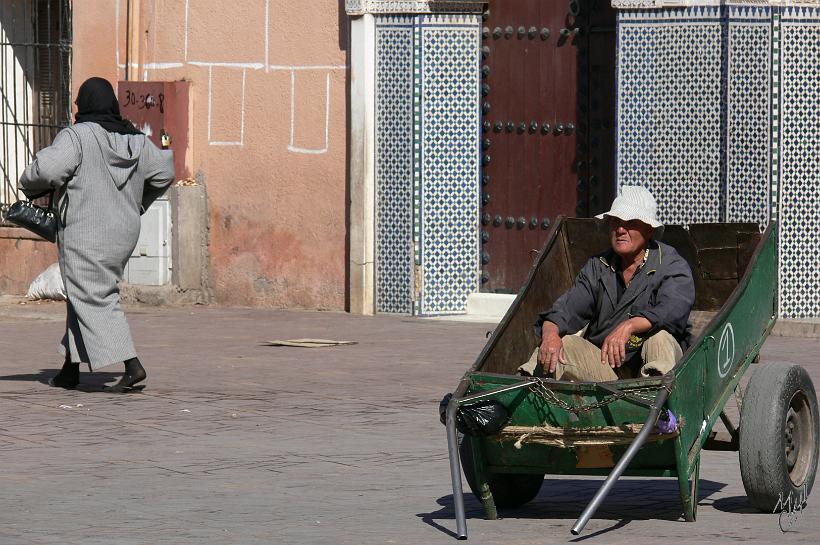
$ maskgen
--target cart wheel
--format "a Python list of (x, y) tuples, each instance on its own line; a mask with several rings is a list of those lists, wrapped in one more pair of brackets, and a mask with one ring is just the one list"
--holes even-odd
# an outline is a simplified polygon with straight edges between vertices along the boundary
[(812, 489), (816, 473), (820, 430), (818, 426), (818, 408), (816, 394), (810, 377), (801, 366), (785, 363), (768, 363), (756, 369), (751, 378), (742, 402), (739, 453), (741, 476), (750, 503), (759, 509), (770, 513), (790, 505), (802, 504)]
[[(544, 474), (488, 473), (487, 479), (496, 507), (500, 509), (517, 507), (526, 504), (537, 496), (544, 481)], [(472, 438), (465, 434), (461, 440), (459, 450), (463, 472), (470, 488), (475, 497), (481, 502), (481, 496), (477, 481), (471, 446)]]

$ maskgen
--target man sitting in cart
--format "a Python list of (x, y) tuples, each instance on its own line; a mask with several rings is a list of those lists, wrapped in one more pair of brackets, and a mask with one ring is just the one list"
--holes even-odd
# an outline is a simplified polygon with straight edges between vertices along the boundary
[(671, 370), (681, 357), (689, 335), (688, 317), (695, 301), (695, 288), (690, 266), (673, 248), (657, 240), (662, 235), (664, 227), (657, 219), (657, 203), (648, 190), (637, 186), (623, 186), (610, 211), (596, 217), (609, 223), (610, 250), (589, 259), (575, 280), (573, 286), (556, 301), (551, 309), (541, 314), (535, 326), (541, 342), (536, 354), (519, 369), (524, 374), (553, 373), (556, 379), (575, 381), (607, 381), (633, 377), (662, 375)]

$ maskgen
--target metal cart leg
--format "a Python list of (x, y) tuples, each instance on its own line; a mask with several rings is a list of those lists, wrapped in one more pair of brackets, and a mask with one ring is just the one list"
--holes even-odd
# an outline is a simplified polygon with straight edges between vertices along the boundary
[(688, 476), (689, 478), (690, 468), (688, 461), (687, 453), (682, 444), (680, 435), (675, 440), (676, 469), (679, 487), (679, 491), (685, 521), (692, 521), (689, 517), (691, 513), (691, 495)]
[(497, 520), (498, 516), (496, 507), (489, 484), (483, 453), (481, 449), (480, 441), (474, 440), (470, 442), (473, 460), (473, 465), (477, 487), (480, 492), (480, 498), (485, 510), (485, 515), (488, 520)]
[(447, 432), (448, 448), (455, 514), (457, 526), (457, 539), (467, 539), (466, 520), (464, 501), (461, 478), (461, 472), (455, 423), (455, 417), (458, 406), (458, 401), (451, 398), (446, 411), (446, 428)]
[[(447, 432), (448, 448), (454, 503), (454, 509), (456, 518), (458, 539), (467, 539), (466, 520), (462, 485), (458, 443), (456, 429), (456, 415), (459, 405), (459, 401), (456, 397), (452, 397), (447, 405), (445, 422)], [(528, 387), (531, 383), (527, 380), (523, 380), (518, 383), (464, 397), (460, 401), (473, 401), (487, 397)], [(491, 498), (488, 486), (485, 493)], [(495, 511), (495, 506), (493, 501), (491, 510)], [(485, 510), (489, 509), (485, 502)], [(481, 480), (487, 480), (485, 475)], [(460, 384), (458, 391), (463, 388)], [(488, 519), (491, 514), (488, 510)], [(486, 495), (482, 491), (482, 496)]]
[[(680, 491), (683, 508), (684, 519), (688, 522), (694, 522), (696, 519), (698, 504), (699, 478), (700, 456), (700, 454), (689, 468), (682, 468), (679, 472), (678, 478), (680, 487)], [(686, 474), (691, 470), (691, 475)]]
[(579, 534), (596, 511), (618, 479), (626, 469), (637, 452), (645, 442), (652, 430), (658, 418), (660, 410), (666, 400), (669, 393), (668, 384), (664, 383), (653, 403), (648, 416), (641, 430), (624, 453), (605, 481), (571, 529), (573, 535)]
[(699, 500), (699, 472), (701, 461), (698, 455), (690, 484), (690, 493), (692, 504), (692, 521), (696, 520)]

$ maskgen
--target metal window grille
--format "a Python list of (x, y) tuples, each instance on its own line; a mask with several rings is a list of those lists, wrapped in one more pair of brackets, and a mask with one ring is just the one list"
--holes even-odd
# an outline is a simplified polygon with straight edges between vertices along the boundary
[(70, 124), (71, 114), (70, 82), (72, 37), (71, 30), (72, 0), (0, 0), (0, 171), (2, 175), (0, 182), (0, 211), (4, 212), (19, 196), (17, 188), (19, 177), (38, 150), (50, 144), (59, 130)]

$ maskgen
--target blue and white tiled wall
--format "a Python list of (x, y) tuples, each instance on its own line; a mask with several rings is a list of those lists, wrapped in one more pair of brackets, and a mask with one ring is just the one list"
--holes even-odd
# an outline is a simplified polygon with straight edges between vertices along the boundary
[[(820, 9), (755, 6), (714, 6), (623, 12), (619, 16), (618, 146), (617, 171), (619, 184), (643, 184), (655, 191), (663, 220), (670, 223), (717, 221), (751, 221), (765, 225), (770, 217), (780, 222), (780, 310), (782, 317), (820, 317), (820, 167), (820, 73)], [(463, 312), (467, 296), (478, 289), (479, 253), (477, 218), (479, 191), (478, 77), (479, 19), (473, 15), (447, 16), (377, 16), (376, 133), (376, 300), (378, 312), (441, 314)]]
[(779, 195), (780, 243), (780, 307), (782, 315), (797, 318), (820, 317), (820, 8), (780, 8), (780, 136)]
[(376, 31), (376, 144), (375, 148), (376, 222), (376, 312), (410, 314), (413, 310), (413, 259), (414, 131), (414, 66), (414, 17), (410, 16), (380, 17)]
[(771, 217), (779, 221), (779, 293), (780, 315), (789, 318), (820, 317), (820, 182), (820, 39), (820, 9), (814, 7), (721, 6), (621, 11), (618, 21), (618, 184), (643, 184), (655, 192), (663, 222), (672, 223), (715, 221), (752, 221), (764, 226)]
[(770, 201), (770, 156), (771, 136), (770, 132), (771, 82), (771, 10), (767, 7), (740, 8), (732, 6), (728, 13), (728, 68), (726, 77), (728, 90), (726, 138), (727, 157), (726, 186), (727, 203), (725, 221), (736, 222), (756, 222), (763, 225), (768, 223)]
[(376, 18), (376, 312), (429, 315), (464, 313), (468, 295), (478, 290), (480, 269), (478, 232), (479, 184), (479, 60), (480, 19), (478, 15), (413, 15)]
[(642, 185), (650, 189), (658, 201), (661, 221), (672, 224), (719, 221), (723, 200), (721, 142), (721, 37), (722, 32), (720, 7), (698, 7), (683, 9), (622, 12), (619, 16), (618, 55), (618, 109), (617, 178), (620, 185)]

